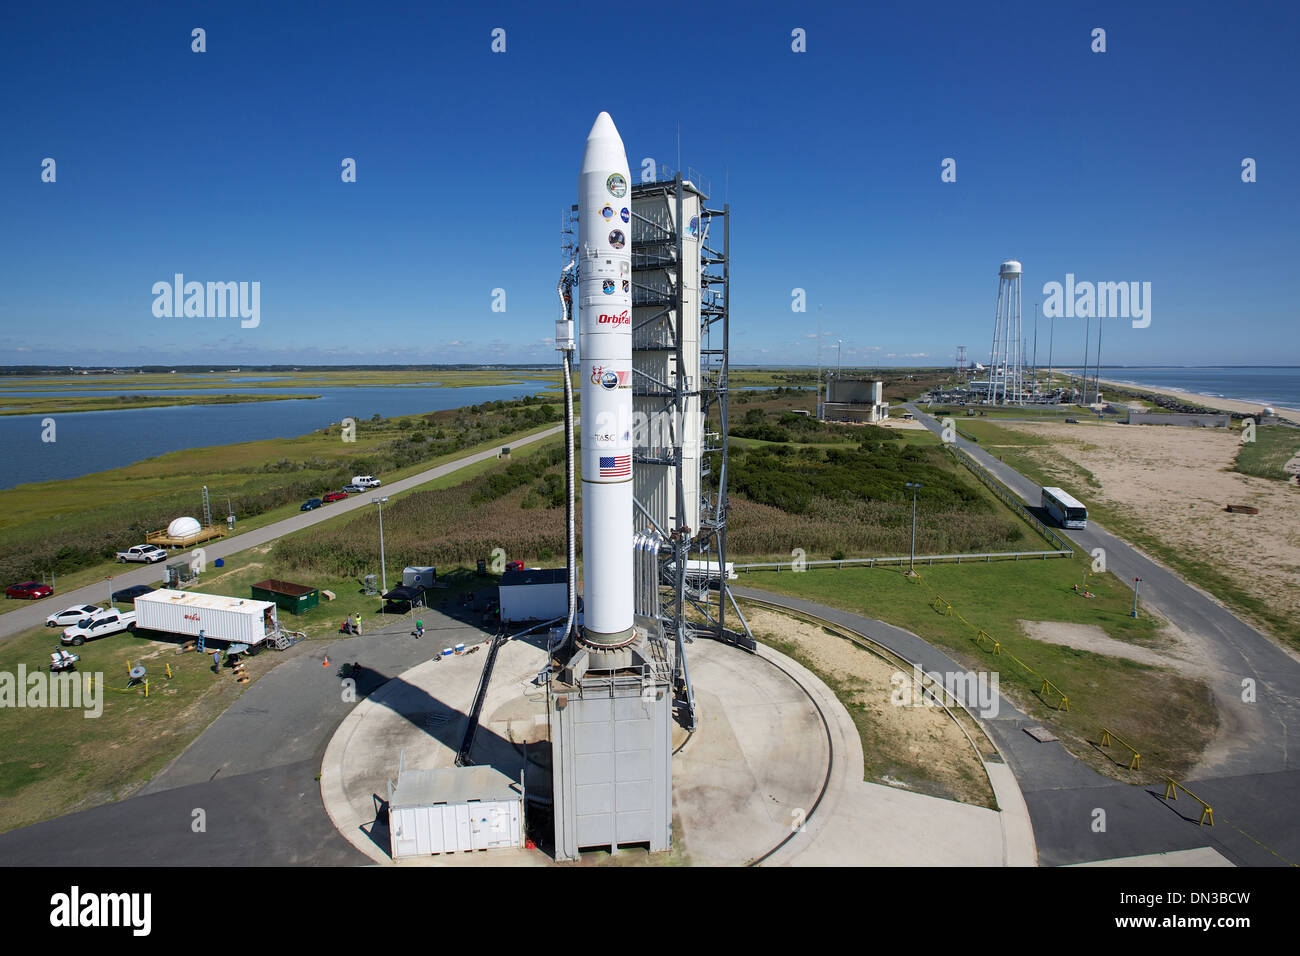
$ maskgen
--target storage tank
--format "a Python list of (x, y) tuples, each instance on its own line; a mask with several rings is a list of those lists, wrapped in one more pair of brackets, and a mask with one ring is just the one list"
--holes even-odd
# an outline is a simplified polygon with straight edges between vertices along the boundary
[(202, 529), (198, 519), (186, 516), (175, 519), (168, 525), (167, 531), (168, 537), (179, 538), (184, 538), (197, 535)]

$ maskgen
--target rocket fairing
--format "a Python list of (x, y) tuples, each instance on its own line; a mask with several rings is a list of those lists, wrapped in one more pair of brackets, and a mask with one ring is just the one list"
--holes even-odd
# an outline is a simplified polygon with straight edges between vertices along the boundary
[(616, 647), (633, 639), (633, 546), (632, 442), (631, 217), (630, 174), (623, 142), (608, 113), (600, 112), (587, 138), (579, 178), (579, 223), (578, 276), (581, 421), (583, 548), (585, 625), (583, 638), (587, 644)]

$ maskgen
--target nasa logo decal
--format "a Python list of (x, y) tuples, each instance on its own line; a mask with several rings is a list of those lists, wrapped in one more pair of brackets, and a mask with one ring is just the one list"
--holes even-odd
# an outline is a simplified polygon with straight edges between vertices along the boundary
[(630, 220), (630, 213), (628, 207), (623, 207), (620, 212), (621, 218), (624, 223), (628, 223)]
[(623, 197), (626, 193), (627, 185), (626, 180), (620, 173), (614, 173), (608, 177), (606, 183), (608, 191), (617, 198)]
[(609, 237), (609, 244), (615, 249), (622, 249), (626, 241), (624, 233), (617, 229), (610, 232)]
[(605, 295), (613, 294), (615, 290), (615, 282), (611, 279), (605, 279), (602, 284), (602, 290)]

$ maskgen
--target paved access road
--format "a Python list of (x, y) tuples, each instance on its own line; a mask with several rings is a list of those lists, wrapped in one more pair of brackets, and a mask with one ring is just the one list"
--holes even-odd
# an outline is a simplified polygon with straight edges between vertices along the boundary
[[(996, 716), (980, 718), (1014, 774), (1028, 808), (1040, 865), (1055, 866), (1210, 847), (1238, 866), (1274, 866), (1300, 857), (1300, 831), (1297, 827), (1294, 796), (1298, 781), (1294, 772), (1192, 783), (1194, 790), (1215, 807), (1216, 824), (1213, 828), (1196, 825), (1200, 807), (1184, 796), (1175, 803), (1163, 800), (1163, 786), (1133, 786), (1101, 775), (1069, 753), (1059, 742), (1039, 743), (1024, 731), (1038, 723), (1000, 695)], [(931, 673), (952, 673), (966, 670), (946, 653), (912, 633), (887, 623), (799, 598), (745, 587), (732, 587), (733, 593), (808, 613), (868, 637)], [(826, 569), (806, 573), (835, 574), (836, 570)], [(1095, 827), (1104, 818), (1104, 830)]]
[[(1191, 827), (1201, 845), (1213, 844), (1235, 862), (1269, 866), (1300, 859), (1300, 757), (1288, 745), (1300, 728), (1300, 661), (1216, 601), (1143, 553), (1090, 521), (1088, 529), (1063, 532), (1087, 555), (1103, 550), (1107, 569), (1126, 582), (1141, 576), (1140, 599), (1206, 648), (1219, 675), (1210, 681), (1223, 725), (1219, 739), (1187, 785), (1214, 806), (1216, 828)], [(1093, 858), (1097, 841), (1087, 822), (1103, 794), (1128, 817), (1135, 846), (1145, 845), (1166, 829), (1148, 807), (1153, 804), (1166, 814), (1189, 811), (1187, 797), (1165, 807), (1158, 788), (1137, 788), (1107, 780), (1067, 756), (1055, 770), (1040, 758), (1044, 748), (1023, 733), (1006, 738), (1012, 763), (1031, 811), (1043, 863), (1070, 863)], [(1034, 508), (1040, 506), (1041, 488), (976, 444), (956, 435), (955, 443)], [(906, 405), (929, 430), (942, 434), (941, 423), (910, 404)], [(1254, 682), (1254, 701), (1243, 701), (1243, 681)], [(1170, 839), (1165, 849), (1181, 849), (1179, 840)], [(1142, 705), (1159, 707), (1157, 700)]]
[[(323, 808), (318, 780), (323, 752), (336, 727), (357, 703), (391, 678), (437, 655), (444, 646), (483, 639), (482, 630), (433, 609), (424, 609), (425, 636), (417, 641), (411, 634), (414, 616), (367, 618), (363, 636), (299, 644), (286, 653), (286, 659), (251, 685), (136, 796), (0, 834), (0, 861), (9, 866), (156, 866), (363, 865), (371, 862), (338, 833)], [(363, 665), (354, 700), (342, 692), (357, 660)]]
[[(1300, 754), (1289, 751), (1289, 737), (1300, 733), (1300, 661), (1207, 594), (1090, 520), (1087, 529), (1062, 531), (1087, 555), (1104, 554), (1105, 568), (1131, 587), (1134, 577), (1140, 577), (1140, 603), (1155, 610), (1189, 636), (1197, 636), (1212, 655), (1219, 676), (1211, 685), (1226, 728), (1225, 743), (1202, 770), (1225, 775), (1261, 773), (1300, 769)], [(956, 435), (955, 445), (969, 454), (1034, 509), (1041, 505), (1041, 488), (974, 443)], [(920, 421), (936, 434), (942, 434), (941, 422), (909, 405)], [(1243, 680), (1255, 681), (1255, 701), (1243, 702)], [(1170, 474), (1171, 494), (1177, 483), (1177, 474)]]
[[(342, 514), (368, 507), (372, 497), (405, 491), (454, 472), (469, 465), (497, 457), (499, 449), (493, 449), (469, 455), (344, 500), (300, 513), (254, 530), (202, 545), (209, 562), (264, 544)], [(99, 603), (108, 600), (110, 588), (102, 582), (71, 591), (57, 592), (52, 596), (0, 615), (0, 641), (32, 627), (43, 625), (47, 615), (63, 608), (86, 603)], [(157, 565), (140, 567), (119, 565), (123, 570), (113, 574), (111, 591), (137, 585), (159, 585), (163, 569)], [(546, 438), (563, 431), (562, 424), (528, 436), (508, 440), (508, 447), (517, 448)]]

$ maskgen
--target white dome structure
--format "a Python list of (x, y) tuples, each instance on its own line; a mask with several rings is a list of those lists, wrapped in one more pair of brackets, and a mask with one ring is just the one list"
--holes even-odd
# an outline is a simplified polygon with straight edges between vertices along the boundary
[(192, 517), (181, 517), (173, 520), (168, 526), (167, 533), (169, 537), (178, 538), (186, 538), (197, 534), (202, 530), (199, 521)]

